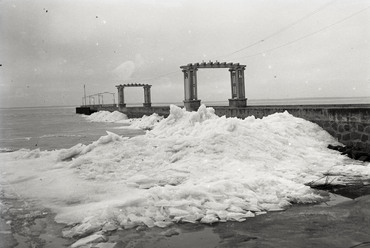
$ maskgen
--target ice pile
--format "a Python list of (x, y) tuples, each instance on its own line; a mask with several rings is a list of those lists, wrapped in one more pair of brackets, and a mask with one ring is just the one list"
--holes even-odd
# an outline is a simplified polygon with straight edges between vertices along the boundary
[[(155, 113), (149, 116), (144, 115), (142, 118), (135, 118), (129, 119), (125, 121), (121, 121), (120, 123), (125, 123), (130, 125), (129, 127), (135, 129), (152, 130), (163, 118), (163, 117), (158, 115), (158, 114)], [(123, 127), (123, 128), (127, 128), (128, 127)]]
[(189, 112), (172, 105), (170, 116), (162, 120), (144, 135), (126, 139), (111, 132), (89, 145), (77, 145), (69, 149), (55, 151), (23, 150), (7, 154), (0, 154), (0, 159), (6, 162), (1, 165), (1, 178), (11, 184), (18, 193), (41, 201), (43, 205), (52, 208), (57, 214), (57, 221), (71, 224), (80, 223), (64, 233), (65, 236), (77, 236), (98, 231), (107, 226), (117, 226), (128, 228), (140, 225), (165, 227), (174, 222), (198, 222), (209, 223), (221, 221), (241, 221), (267, 211), (281, 210), (293, 203), (308, 203), (321, 201), (324, 197), (304, 184), (320, 178), (330, 170), (355, 175), (370, 176), (369, 164), (362, 166), (344, 165), (345, 157), (326, 147), (337, 142), (316, 124), (294, 117), (287, 112), (271, 115), (262, 119), (251, 117), (244, 119), (217, 117), (212, 109), (202, 105), (197, 112)]
[(100, 111), (94, 113), (89, 116), (85, 116), (85, 117), (88, 121), (95, 122), (107, 122), (124, 124), (125, 125), (121, 127), (117, 127), (119, 128), (128, 129), (126, 128), (134, 129), (138, 129), (149, 130), (153, 129), (155, 125), (163, 119), (163, 117), (155, 113), (149, 116), (145, 116), (145, 115), (141, 118), (132, 118), (128, 119), (127, 115), (124, 114), (118, 111), (111, 112), (107, 111)]
[(96, 112), (91, 114), (92, 115), (86, 116), (86, 119), (92, 122), (117, 122), (128, 119), (126, 115), (118, 111), (111, 112), (107, 111), (100, 111)]

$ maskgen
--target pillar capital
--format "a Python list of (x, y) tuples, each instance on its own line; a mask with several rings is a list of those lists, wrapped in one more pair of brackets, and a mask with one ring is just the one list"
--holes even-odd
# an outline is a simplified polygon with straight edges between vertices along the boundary
[(182, 72), (191, 72), (189, 71), (193, 72), (198, 71), (198, 68), (186, 68), (182, 69)]

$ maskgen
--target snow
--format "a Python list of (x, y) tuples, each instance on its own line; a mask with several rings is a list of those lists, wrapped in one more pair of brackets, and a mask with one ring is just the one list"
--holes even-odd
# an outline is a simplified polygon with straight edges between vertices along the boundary
[(154, 126), (158, 124), (163, 118), (163, 117), (155, 113), (149, 116), (145, 116), (145, 115), (141, 118), (132, 118), (128, 119), (128, 117), (124, 114), (118, 111), (111, 112), (107, 111), (100, 111), (95, 113), (94, 113), (89, 116), (84, 116), (88, 121), (95, 122), (107, 122), (125, 124), (121, 127), (117, 127), (117, 128), (128, 129), (137, 129), (150, 130), (154, 128)]
[(146, 130), (150, 130), (154, 128), (163, 118), (163, 117), (158, 115), (158, 114), (155, 113), (149, 116), (145, 116), (145, 115), (141, 118), (130, 119), (130, 127), (140, 129)]
[(66, 237), (83, 236), (98, 232), (106, 227), (132, 228), (140, 225), (166, 227), (175, 222), (194, 222), (208, 223), (230, 221), (242, 221), (268, 211), (276, 211), (285, 209), (294, 203), (313, 203), (323, 201), (325, 197), (304, 184), (319, 180), (328, 172), (343, 173), (349, 176), (370, 177), (370, 163), (350, 164), (348, 159), (337, 152), (326, 148), (328, 144), (337, 144), (336, 140), (316, 124), (294, 117), (288, 113), (277, 113), (259, 120), (252, 116), (245, 119), (229, 118), (216, 116), (213, 109), (202, 105), (197, 112), (189, 112), (175, 106), (171, 106), (171, 112), (168, 118), (158, 120), (159, 116), (144, 117), (141, 123), (151, 123), (152, 130), (143, 135), (130, 138), (122, 137), (110, 132), (96, 141), (88, 145), (79, 144), (71, 148), (53, 151), (25, 150), (0, 154), (0, 159), (6, 163), (0, 163), (2, 187), (9, 185), (21, 196), (37, 200), (44, 206), (52, 209), (56, 214), (56, 221), (71, 224), (78, 224), (63, 233)]
[(85, 116), (86, 119), (92, 122), (117, 122), (128, 119), (126, 115), (118, 111), (111, 112), (107, 111), (99, 111), (92, 114), (88, 116)]
[(93, 234), (87, 237), (82, 238), (77, 241), (71, 245), (71, 248), (75, 248), (87, 245), (91, 243), (94, 243), (103, 242), (107, 240), (105, 236), (104, 235), (97, 233), (99, 234)]

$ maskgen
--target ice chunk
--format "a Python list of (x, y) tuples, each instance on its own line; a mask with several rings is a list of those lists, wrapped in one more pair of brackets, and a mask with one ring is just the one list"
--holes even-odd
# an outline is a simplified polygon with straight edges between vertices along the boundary
[(97, 112), (92, 114), (88, 116), (86, 116), (86, 119), (92, 122), (117, 122), (128, 119), (126, 115), (118, 111), (111, 112), (107, 111), (99, 111)]
[(87, 245), (93, 243), (97, 243), (102, 242), (107, 240), (107, 238), (101, 233), (96, 233), (84, 238), (80, 239), (71, 245), (71, 248), (75, 248)]
[(197, 112), (188, 112), (181, 108), (172, 105), (170, 115), (153, 125), (153, 129), (144, 135), (128, 138), (123, 138), (113, 133), (109, 133), (89, 145), (78, 145), (68, 149), (54, 151), (22, 150), (9, 153), (0, 153), (1, 180), (12, 183), (12, 187), (17, 193), (39, 201), (56, 213), (56, 221), (70, 224), (74, 227), (64, 231), (64, 235), (70, 237), (82, 237), (101, 230), (114, 230), (118, 228), (130, 228), (140, 226), (157, 227), (166, 227), (175, 222), (193, 222), (211, 223), (221, 221), (241, 221), (267, 211), (282, 210), (296, 203), (310, 203), (322, 201), (324, 197), (304, 184), (319, 180), (328, 172), (339, 173), (350, 176), (370, 177), (370, 165), (364, 162), (361, 166), (346, 163), (347, 159), (334, 151), (326, 149), (327, 145), (337, 141), (316, 124), (292, 116), (288, 113), (277, 113), (261, 119), (250, 117), (244, 119), (220, 117), (216, 116), (213, 109), (202, 105)]

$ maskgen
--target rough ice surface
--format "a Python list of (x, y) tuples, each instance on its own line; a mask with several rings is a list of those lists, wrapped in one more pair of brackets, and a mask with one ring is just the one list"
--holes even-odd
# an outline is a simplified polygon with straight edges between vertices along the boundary
[(133, 119), (129, 119), (131, 120), (131, 124), (130, 127), (135, 128), (147, 130), (150, 130), (154, 128), (163, 118), (163, 117), (158, 115), (158, 114), (155, 113), (149, 116), (145, 116), (145, 115), (141, 118)]
[(99, 111), (92, 114), (88, 116), (85, 116), (86, 119), (92, 122), (117, 122), (128, 119), (126, 115), (118, 111), (111, 112), (107, 111)]
[(118, 111), (111, 112), (105, 111), (100, 111), (84, 117), (89, 121), (94, 122), (107, 122), (116, 123), (127, 124), (127, 126), (117, 127), (119, 128), (128, 129), (137, 129), (150, 130), (154, 128), (154, 126), (158, 124), (163, 118), (163, 117), (155, 113), (149, 116), (144, 115), (142, 118), (132, 118), (128, 119), (127, 115), (124, 114)]
[(364, 177), (370, 177), (369, 163), (349, 164), (348, 159), (337, 152), (326, 148), (328, 144), (337, 144), (336, 140), (316, 124), (293, 116), (288, 113), (277, 113), (259, 120), (252, 116), (245, 119), (229, 118), (216, 116), (213, 109), (202, 105), (197, 112), (189, 112), (172, 105), (169, 117), (161, 120), (149, 131), (144, 135), (131, 138), (124, 138), (110, 132), (96, 141), (88, 145), (79, 144), (71, 148), (53, 151), (25, 150), (0, 154), (1, 181), (4, 185), (9, 184), (21, 196), (36, 200), (55, 211), (57, 221), (75, 225), (64, 233), (65, 237), (85, 236), (113, 227), (131, 228), (140, 225), (165, 227), (174, 222), (197, 222), (208, 223), (228, 221), (241, 221), (267, 211), (282, 210), (294, 203), (309, 203), (323, 201), (323, 196), (304, 184), (321, 179), (325, 173), (334, 172), (352, 176), (360, 175)]
[(146, 130), (150, 130), (154, 128), (163, 118), (163, 117), (158, 115), (158, 114), (155, 113), (149, 116), (144, 115), (142, 118), (134, 118), (126, 120), (120, 121), (117, 122), (119, 123), (131, 125), (129, 127), (125, 126), (121, 128), (125, 128), (140, 129)]

